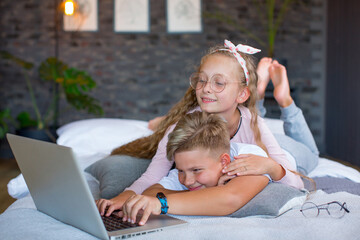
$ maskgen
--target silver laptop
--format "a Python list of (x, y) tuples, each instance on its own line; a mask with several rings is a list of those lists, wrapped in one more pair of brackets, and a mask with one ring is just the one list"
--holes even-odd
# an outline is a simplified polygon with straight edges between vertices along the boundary
[(185, 221), (165, 215), (155, 216), (151, 216), (145, 225), (141, 226), (136, 225), (124, 226), (129, 223), (122, 223), (120, 218), (116, 218), (116, 225), (120, 225), (126, 228), (119, 230), (110, 230), (109, 226), (105, 227), (103, 220), (99, 213), (89, 187), (76, 159), (71, 148), (28, 138), (18, 136), (11, 134), (6, 134), (11, 148), (29, 189), (31, 195), (38, 210), (53, 217), (58, 220), (78, 228), (95, 236), (102, 239), (123, 239), (140, 235), (161, 231), (165, 228), (186, 224)]

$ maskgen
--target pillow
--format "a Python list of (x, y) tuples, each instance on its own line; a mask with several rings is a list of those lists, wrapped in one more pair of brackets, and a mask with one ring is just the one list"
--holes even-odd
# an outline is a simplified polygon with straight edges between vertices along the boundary
[(85, 171), (89, 173), (96, 178), (99, 182), (100, 198), (110, 199), (116, 196), (120, 193), (126, 188), (130, 186), (134, 181), (138, 179), (147, 168), (151, 161), (150, 159), (141, 159), (133, 157), (122, 155), (114, 155), (105, 158), (96, 162), (85, 169)]
[(82, 154), (89, 155), (89, 153), (101, 153), (108, 154), (115, 148), (132, 141), (138, 138), (150, 135), (153, 132), (147, 128), (148, 122), (144, 121), (123, 119), (100, 118), (98, 119), (90, 119), (77, 121), (69, 123), (61, 127), (57, 131), (58, 137), (57, 144), (70, 147), (78, 154)]
[(300, 190), (280, 183), (270, 182), (266, 187), (244, 206), (235, 212), (229, 215), (230, 217), (234, 217), (238, 218), (250, 216), (273, 217), (279, 216), (292, 208), (296, 206), (302, 205), (305, 201), (307, 197), (308, 192), (305, 190)]
[(273, 134), (280, 134), (285, 135), (285, 133), (283, 127), (284, 122), (282, 120), (278, 119), (268, 118), (264, 118), (266, 124), (270, 130)]
[[(56, 130), (59, 137), (57, 140), (57, 144), (70, 147), (78, 154), (101, 153), (108, 154), (115, 148), (141, 137), (147, 136), (153, 133), (152, 131), (147, 128), (149, 122), (145, 121), (125, 119), (99, 118), (97, 119), (91, 119), (81, 120), (69, 123)], [(283, 127), (283, 120), (265, 118), (265, 122), (273, 133), (284, 134)]]

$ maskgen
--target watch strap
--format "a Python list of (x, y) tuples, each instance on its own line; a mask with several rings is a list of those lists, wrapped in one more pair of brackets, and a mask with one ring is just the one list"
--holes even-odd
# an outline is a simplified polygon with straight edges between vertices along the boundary
[(167, 199), (164, 193), (160, 192), (158, 193), (157, 193), (156, 197), (158, 198), (161, 204), (161, 214), (166, 214), (168, 211), (169, 205), (168, 207)]

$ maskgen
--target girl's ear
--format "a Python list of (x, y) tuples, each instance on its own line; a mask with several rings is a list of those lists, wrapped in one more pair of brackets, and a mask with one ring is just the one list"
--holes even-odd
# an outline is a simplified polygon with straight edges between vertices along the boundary
[(245, 102), (250, 96), (250, 92), (248, 88), (249, 87), (245, 87), (240, 93), (239, 91), (239, 94), (237, 98), (237, 103), (241, 104)]
[(227, 153), (225, 153), (220, 156), (222, 167), (227, 166), (231, 161), (230, 155)]

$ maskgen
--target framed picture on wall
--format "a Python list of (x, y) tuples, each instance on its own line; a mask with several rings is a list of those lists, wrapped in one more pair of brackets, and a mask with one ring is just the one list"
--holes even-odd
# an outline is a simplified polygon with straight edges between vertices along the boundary
[(167, 26), (167, 31), (170, 33), (200, 33), (202, 30), (202, 25), (201, 4), (201, 0), (166, 0)]
[(98, 0), (76, 0), (77, 6), (75, 10), (73, 15), (70, 16), (64, 15), (63, 22), (63, 27), (64, 31), (98, 31)]
[(121, 33), (143, 33), (150, 32), (150, 4), (149, 0), (114, 0), (114, 31)]

